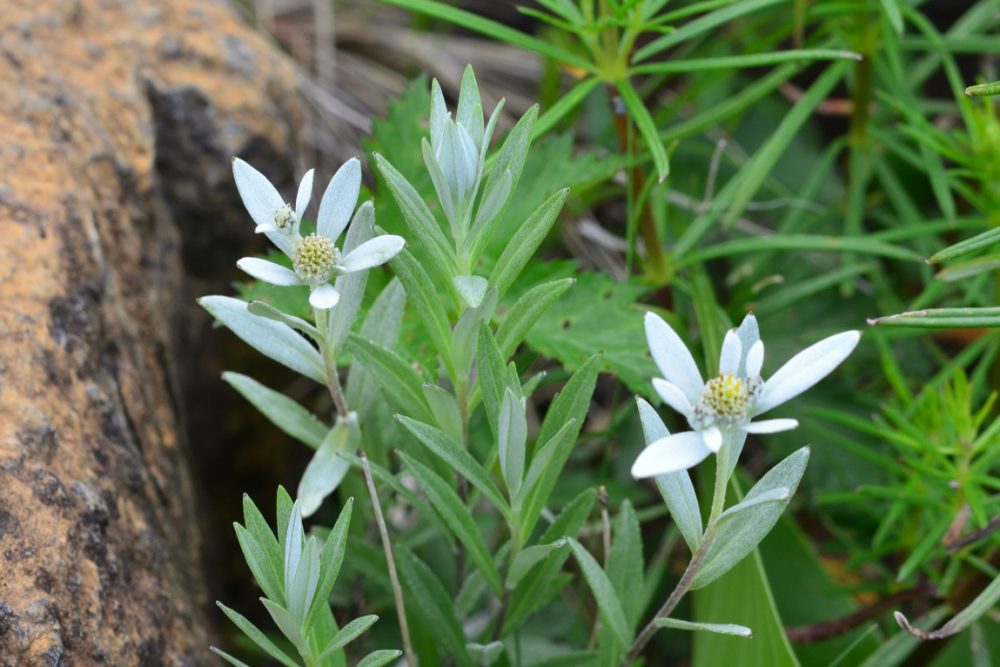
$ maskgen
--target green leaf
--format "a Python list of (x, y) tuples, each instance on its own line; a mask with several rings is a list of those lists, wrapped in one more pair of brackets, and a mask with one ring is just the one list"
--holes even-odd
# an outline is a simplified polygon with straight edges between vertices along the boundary
[(247, 302), (235, 298), (222, 296), (206, 296), (198, 300), (199, 304), (246, 343), (266, 356), (305, 376), (325, 385), (325, 372), (323, 362), (319, 353), (308, 341), (286, 324), (250, 314), (247, 310)]
[(589, 94), (601, 83), (601, 79), (597, 77), (588, 77), (577, 83), (568, 92), (561, 96), (552, 106), (545, 110), (538, 119), (533, 132), (533, 137), (537, 138), (545, 135), (557, 125), (563, 118), (584, 101)]
[(992, 83), (978, 84), (967, 87), (964, 91), (966, 95), (975, 97), (990, 96), (1000, 94), (1000, 82), (994, 82)]
[[(266, 553), (267, 558), (277, 576), (282, 571), (283, 563), (282, 551), (278, 541), (267, 522), (248, 494), (243, 494), (244, 528), (249, 534)], [(276, 587), (277, 595), (273, 596), (265, 590), (269, 597), (282, 601), (281, 587), (279, 583)]]
[(952, 245), (936, 253), (927, 260), (930, 264), (938, 263), (973, 252), (982, 248), (995, 245), (1000, 242), (1000, 228), (994, 228), (973, 237)]
[(649, 111), (641, 99), (638, 93), (626, 77), (615, 81), (615, 85), (621, 98), (632, 117), (644, 141), (652, 156), (657, 173), (658, 181), (662, 183), (670, 173), (669, 160), (666, 149), (659, 136), (659, 132)]
[(896, 34), (901, 36), (904, 31), (904, 26), (902, 14), (897, 0), (880, 0), (880, 4), (892, 27)]
[(905, 615), (897, 610), (894, 614), (894, 618), (903, 630), (915, 637), (925, 640), (934, 640), (943, 639), (959, 633), (993, 609), (1000, 600), (1000, 577), (996, 577), (970, 604), (937, 630), (929, 632), (921, 630), (910, 623)]
[(497, 342), (502, 356), (506, 358), (513, 354), (517, 347), (547, 309), (567, 291), (576, 282), (572, 277), (548, 282), (533, 287), (520, 296), (510, 309), (497, 329)]
[[(529, 490), (523, 504), (521, 537), (525, 539), (530, 535), (557, 482), (559, 475), (586, 420), (600, 367), (601, 357), (595, 354), (576, 371), (550, 405), (538, 435), (538, 442), (547, 443), (566, 427), (565, 431), (555, 443), (560, 443), (551, 457), (537, 483)], [(572, 421), (572, 426), (565, 427)]]
[(619, 599), (611, 582), (604, 571), (590, 553), (573, 538), (567, 538), (571, 549), (578, 562), (589, 587), (594, 595), (602, 621), (610, 630), (621, 646), (630, 646), (632, 638), (632, 633)]
[(424, 421), (433, 421), (433, 415), (424, 395), (423, 380), (414, 368), (394, 351), (379, 345), (356, 334), (351, 334), (348, 339), (348, 349), (376, 380), (386, 395), (401, 412)]
[(930, 309), (906, 312), (868, 320), (869, 325), (900, 327), (933, 328), (967, 328), (996, 327), (1000, 326), (1000, 307), (985, 307), (981, 308), (952, 308)]
[(489, 478), (487, 473), (474, 457), (455, 440), (439, 430), (404, 416), (399, 416), (397, 420), (427, 448), (466, 479), (497, 507), (508, 522), (511, 518), (510, 509), (500, 492)]
[(428, 566), (409, 550), (397, 545), (395, 549), (395, 556), (403, 582), (409, 593), (408, 600), (408, 608), (410, 616), (418, 616), (434, 629), (435, 639), (448, 657), (463, 667), (471, 667), (472, 661), (466, 649), (466, 640), (460, 624), (455, 614), (451, 595), (443, 586), (437, 576)]
[(247, 311), (256, 316), (283, 323), (296, 330), (306, 334), (315, 341), (319, 342), (321, 337), (315, 326), (303, 319), (294, 315), (288, 314), (263, 301), (252, 300), (248, 302)]
[[(332, 350), (339, 350), (356, 321), (367, 284), (369, 270), (338, 275), (333, 284), (340, 296), (337, 306), (328, 312), (328, 344)], [(341, 255), (346, 255), (372, 238), (374, 233), (375, 211), (373, 202), (369, 200), (363, 203), (356, 212), (345, 234)]]
[[(692, 553), (696, 551), (701, 540), (703, 528), (701, 512), (696, 494), (688, 471), (685, 470), (658, 476), (655, 480), (658, 488), (678, 529)], [(669, 435), (669, 431), (652, 406), (640, 397), (636, 398), (646, 446)]]
[[(405, 248), (388, 263), (405, 288), (407, 296), (416, 309), (435, 347), (449, 369), (452, 363), (449, 355), (451, 340), (450, 325), (444, 305), (434, 286), (435, 284), (414, 257)], [(452, 284), (449, 276), (448, 285)]]
[(783, 235), (759, 236), (723, 242), (700, 250), (693, 251), (679, 258), (678, 266), (690, 266), (700, 264), (709, 260), (727, 256), (781, 250), (792, 250), (816, 252), (854, 252), (915, 262), (920, 261), (920, 256), (913, 251), (865, 236), (857, 237), (809, 235), (801, 234), (781, 234)]
[(298, 486), (297, 495), (301, 508), (302, 516), (307, 517), (313, 514), (320, 506), (325, 498), (337, 488), (350, 466), (339, 454), (360, 445), (360, 435), (355, 416), (350, 416), (338, 421), (337, 425), (333, 427), (314, 454), (302, 475)]
[(387, 3), (413, 11), (426, 14), (472, 31), (480, 33), (502, 42), (545, 56), (588, 71), (593, 71), (593, 64), (569, 51), (530, 36), (497, 22), (434, 0), (383, 0)]
[[(883, 643), (876, 651), (869, 655), (858, 667), (896, 667), (903, 665), (917, 647), (921, 645), (921, 640), (905, 632), (901, 632), (893, 636)], [(944, 605), (930, 610), (918, 619), (918, 625), (934, 625), (947, 616), (948, 610)]]
[[(406, 300), (405, 290), (398, 278), (393, 278), (381, 292), (369, 309), (359, 332), (360, 337), (366, 339), (383, 348), (393, 349), (398, 341)], [(352, 359), (345, 389), (346, 399), (351, 409), (357, 411), (362, 422), (366, 421), (376, 397), (377, 382), (356, 359)]]
[(560, 549), (566, 545), (566, 539), (559, 539), (552, 543), (529, 546), (518, 552), (510, 566), (505, 582), (505, 587), (509, 590), (515, 589), (521, 581), (531, 570), (534, 566), (548, 557), (553, 551)]
[(470, 654), (477, 663), (483, 667), (488, 667), (494, 663), (500, 656), (503, 652), (504, 646), (502, 642), (498, 641), (493, 641), (485, 645), (478, 643), (468, 643), (466, 647)]
[(309, 618), (313, 617), (319, 607), (328, 606), (330, 596), (339, 573), (346, 553), (347, 536), (353, 511), (353, 498), (349, 498), (342, 508), (335, 524), (326, 538), (320, 558), (320, 575), (313, 603), (309, 613)]
[[(748, 555), (770, 531), (781, 515), (795, 491), (808, 463), (809, 449), (804, 447), (791, 454), (765, 474), (746, 495), (742, 502), (751, 504), (740, 513), (740, 521), (731, 520), (720, 522), (716, 536), (710, 547), (704, 563), (694, 578), (692, 589), (702, 588), (724, 574)], [(783, 500), (777, 500), (771, 497), (775, 489), (782, 489)], [(769, 501), (762, 503), (755, 502), (763, 496)]]
[(725, 624), (703, 623), (686, 621), (670, 618), (657, 618), (653, 621), (658, 627), (693, 631), (702, 631), (725, 635), (729, 635), (748, 639), (752, 637), (752, 632), (750, 628), (741, 625), (733, 624)]
[(568, 194), (568, 189), (562, 189), (553, 194), (546, 200), (527, 218), (516, 236), (510, 241), (498, 260), (490, 277), (490, 283), (498, 288), (500, 294), (504, 293), (519, 274), (548, 234), (562, 207)]
[(275, 562), (273, 551), (260, 540), (251, 535), (249, 531), (238, 523), (234, 523), (234, 529), (245, 560), (260, 588), (267, 596), (275, 600), (284, 601), (283, 586), (281, 579), (281, 561)]
[(456, 492), (440, 477), (430, 469), (403, 452), (398, 452), (401, 459), (420, 484), (428, 499), (447, 524), (455, 536), (464, 544), (471, 559), (495, 593), (500, 596), (503, 589), (499, 574), (489, 551), (468, 508), (461, 500)]
[(376, 622), (380, 618), (376, 615), (367, 615), (355, 619), (347, 624), (338, 632), (324, 649), (318, 659), (321, 661), (330, 656), (335, 651), (342, 648), (362, 634)]
[(315, 449), (320, 446), (330, 428), (296, 402), (283, 394), (273, 390), (245, 375), (226, 371), (221, 377), (236, 390), (276, 426), (290, 436)]
[(995, 271), (1000, 269), (1000, 254), (991, 254), (982, 257), (950, 266), (940, 271), (935, 277), (946, 282), (955, 282), (964, 280), (982, 273)]
[(286, 667), (298, 667), (298, 663), (283, 651), (252, 623), (242, 615), (217, 601), (218, 606), (233, 623), (249, 638), (266, 653)]
[(388, 664), (400, 656), (402, 652), (398, 650), (381, 649), (373, 652), (364, 657), (358, 664), (357, 667), (382, 667)]
[(607, 565), (607, 573), (617, 593), (630, 628), (633, 632), (638, 623), (643, 610), (644, 592), (644, 569), (642, 541), (639, 521), (630, 501), (626, 499), (622, 504), (614, 521), (612, 546)]
[(526, 452), (527, 426), (525, 408), (520, 399), (511, 389), (506, 388), (497, 419), (497, 432), (498, 454), (501, 472), (511, 497), (518, 495), (523, 479)]
[(783, 51), (708, 58), (690, 58), (660, 62), (637, 66), (632, 69), (632, 74), (667, 73), (683, 73), (757, 67), (782, 63), (819, 60), (851, 60), (858, 61), (862, 59), (861, 55), (851, 51), (827, 49), (796, 49)]
[(506, 383), (506, 373), (505, 358), (500, 351), (496, 341), (486, 325), (482, 324), (480, 328), (478, 347), (478, 354), (477, 379), (482, 397), (484, 407), (492, 433), (496, 436), (497, 432), (497, 417), (500, 411), (500, 406)]
[(463, 419), (456, 398), (448, 391), (436, 385), (426, 382), (423, 387), (425, 397), (438, 427), (452, 440), (459, 441), (463, 438)]

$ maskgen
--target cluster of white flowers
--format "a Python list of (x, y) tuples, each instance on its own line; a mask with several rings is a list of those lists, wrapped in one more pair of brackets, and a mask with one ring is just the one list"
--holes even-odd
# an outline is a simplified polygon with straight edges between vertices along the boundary
[(263, 233), (291, 260), (293, 269), (260, 258), (248, 257), (238, 260), (237, 266), (255, 278), (280, 286), (306, 285), (310, 287), (310, 304), (316, 309), (331, 309), (341, 298), (336, 288), (329, 282), (338, 275), (362, 271), (385, 263), (401, 251), (405, 244), (403, 237), (392, 235), (381, 235), (367, 241), (343, 256), (335, 243), (350, 221), (360, 192), (361, 170), (359, 159), (353, 158), (340, 167), (332, 178), (321, 199), (316, 222), (316, 232), (303, 237), (300, 232), (300, 223), (311, 198), (313, 183), (313, 169), (307, 172), (299, 184), (294, 211), (267, 178), (247, 163), (239, 159), (233, 160), (233, 171), (237, 187), (244, 204), (256, 224), (256, 233)]
[(654, 360), (664, 378), (653, 378), (653, 386), (665, 403), (686, 417), (693, 431), (673, 434), (650, 443), (639, 456), (632, 467), (633, 476), (640, 478), (656, 476), (690, 468), (721, 449), (727, 433), (772, 433), (796, 428), (799, 422), (788, 418), (753, 421), (757, 416), (782, 404), (808, 389), (825, 377), (850, 355), (861, 337), (857, 331), (843, 332), (824, 339), (794, 356), (765, 382), (761, 377), (765, 349), (753, 314), (747, 316), (741, 326), (726, 333), (721, 351), (718, 376), (704, 381), (691, 354), (678, 335), (663, 319), (652, 313), (646, 313), (645, 324), (647, 341)]

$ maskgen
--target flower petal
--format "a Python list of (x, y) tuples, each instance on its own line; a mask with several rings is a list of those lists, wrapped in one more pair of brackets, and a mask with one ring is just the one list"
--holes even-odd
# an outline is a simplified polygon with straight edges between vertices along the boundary
[(652, 313), (647, 313), (645, 317), (645, 331), (650, 351), (657, 366), (666, 379), (679, 388), (693, 405), (699, 398), (704, 388), (704, 383), (693, 357), (677, 334), (663, 319)]
[(295, 272), (279, 264), (263, 259), (252, 257), (244, 257), (236, 263), (239, 268), (253, 277), (268, 283), (281, 286), (290, 286), (303, 284)]
[(706, 445), (712, 452), (716, 453), (721, 449), (723, 442), (723, 437), (721, 431), (716, 427), (711, 427), (701, 432)]
[(711, 450), (707, 447), (701, 434), (696, 432), (681, 432), (655, 441), (645, 448), (636, 460), (632, 467), (631, 472), (634, 478), (646, 478), (688, 469), (699, 463), (711, 454)]
[(675, 385), (665, 380), (655, 377), (652, 381), (655, 390), (667, 405), (686, 417), (690, 415), (692, 408), (691, 403), (680, 389)]
[(322, 197), (319, 208), (317, 219), (317, 233), (336, 241), (347, 225), (355, 208), (360, 191), (361, 177), (360, 161), (356, 158), (352, 158), (342, 165), (333, 176)]
[(848, 357), (859, 342), (860, 333), (856, 331), (848, 331), (827, 338), (800, 352), (787, 362), (764, 384), (761, 395), (753, 411), (754, 415), (760, 414), (777, 406), (804, 392), (826, 376)]
[(743, 427), (747, 433), (762, 434), (766, 434), (780, 432), (790, 430), (797, 428), (799, 424), (797, 420), (781, 418), (777, 419), (764, 420), (756, 422), (751, 422)]
[(724, 375), (729, 374), (735, 374), (738, 372), (740, 363), (742, 356), (742, 345), (734, 329), (726, 333), (722, 346), (720, 357), (719, 368), (720, 374)]
[(303, 177), (299, 185), (296, 199), (295, 214), (296, 220), (301, 220), (302, 216), (307, 208), (312, 195), (314, 176), (314, 169), (310, 169)]
[[(258, 227), (262, 225), (274, 225), (274, 215), (285, 203), (280, 194), (265, 176), (240, 158), (233, 158), (233, 172), (236, 185), (242, 200), (249, 214)], [(268, 231), (264, 232), (273, 243), (286, 254), (290, 254), (292, 250), (292, 242), (288, 237), (277, 230), (273, 232)]]
[(309, 300), (311, 306), (318, 309), (329, 309), (335, 306), (338, 302), (340, 298), (339, 292), (330, 284), (325, 283), (311, 289)]
[(275, 224), (261, 224), (256, 226), (254, 232), (258, 234), (260, 233), (277, 232), (279, 231)]
[(405, 241), (402, 237), (393, 235), (381, 235), (362, 244), (353, 251), (347, 254), (338, 264), (338, 268), (345, 273), (360, 271), (384, 264), (402, 250), (405, 245)]
[(747, 355), (746, 360), (745, 377), (759, 377), (762, 369), (764, 358), (764, 346), (763, 341), (757, 340), (751, 347)]

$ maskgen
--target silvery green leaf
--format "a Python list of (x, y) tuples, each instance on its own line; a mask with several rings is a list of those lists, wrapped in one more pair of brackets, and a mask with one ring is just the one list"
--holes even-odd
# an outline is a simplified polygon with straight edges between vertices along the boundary
[(321, 338), (318, 331), (315, 326), (303, 319), (296, 316), (287, 314), (264, 302), (255, 300), (248, 303), (247, 310), (253, 315), (283, 323), (299, 331), (308, 335), (315, 341), (319, 342)]
[(294, 502), (287, 523), (287, 528), (283, 542), (284, 569), (283, 578), (286, 594), (292, 587), (292, 583), (300, 561), (304, 540), (304, 534), (299, 501)]
[(234, 529), (245, 560), (259, 586), (266, 596), (277, 601), (283, 601), (282, 585), (279, 570), (281, 566), (280, 562), (275, 563), (268, 549), (260, 539), (251, 534), (249, 530), (238, 523), (234, 523)]
[(783, 500), (754, 504), (739, 513), (739, 520), (721, 522), (716, 535), (704, 563), (694, 578), (692, 589), (704, 587), (728, 571), (750, 553), (771, 530), (788, 504), (804, 473), (809, 457), (809, 447), (803, 447), (790, 455), (776, 465), (758, 481), (745, 496), (743, 502), (749, 502), (780, 488), (788, 489), (788, 497)]
[(214, 646), (210, 646), (209, 649), (214, 653), (222, 658), (227, 662), (235, 667), (250, 667), (250, 666), (218, 648)]
[(320, 354), (308, 341), (285, 324), (250, 314), (247, 309), (247, 302), (235, 298), (223, 296), (208, 296), (200, 298), (198, 303), (246, 343), (266, 356), (319, 383), (325, 384), (325, 371)]
[(777, 487), (760, 494), (750, 499), (745, 499), (737, 504), (725, 510), (719, 518), (720, 524), (722, 521), (731, 520), (737, 514), (746, 510), (762, 504), (788, 500), (791, 495), (790, 490), (786, 487)]
[(556, 192), (536, 208), (503, 250), (490, 277), (490, 284), (496, 286), (502, 295), (522, 270), (548, 234), (562, 208), (569, 191), (565, 188)]
[(456, 121), (467, 130), (477, 147), (481, 145), (483, 138), (484, 128), (483, 111), (480, 94), (475, 76), (471, 65), (467, 65), (461, 81), (458, 105), (456, 111)]
[(505, 361), (490, 330), (485, 324), (481, 324), (479, 333), (477, 349), (477, 381), (479, 386), (483, 404), (488, 420), (491, 432), (495, 435), (497, 431), (497, 417), (502, 399), (506, 376)]
[(440, 145), (444, 126), (447, 121), (450, 117), (441, 87), (437, 79), (433, 79), (431, 85), (430, 131), (432, 145), (436, 147)]
[[(341, 296), (336, 306), (329, 311), (329, 319), (328, 344), (334, 349), (340, 349), (352, 328), (362, 301), (368, 276), (366, 270), (339, 275), (333, 284)], [(374, 207), (372, 201), (366, 201), (357, 211), (347, 232), (342, 250), (345, 256), (372, 238), (375, 218)]]
[(276, 492), (276, 536), (278, 540), (282, 563), (284, 562), (285, 546), (294, 506), (294, 502), (287, 490), (281, 485), (279, 485)]
[(726, 448), (725, 461), (727, 469), (727, 479), (731, 478), (736, 467), (747, 439), (747, 433), (743, 431), (728, 431), (723, 434), (723, 447)]
[(293, 576), (291, 588), (286, 590), (287, 610), (294, 620), (298, 627), (304, 627), (307, 616), (313, 602), (320, 575), (320, 549), (318, 539), (314, 536), (310, 536), (306, 541), (297, 567)]
[(455, 397), (449, 391), (430, 383), (425, 383), (423, 388), (425, 396), (439, 428), (456, 442), (460, 442), (463, 438), (463, 423), (461, 413)]
[(475, 238), (484, 227), (495, 222), (503, 210), (509, 199), (512, 187), (512, 177), (509, 169), (504, 169), (498, 178), (489, 180), (475, 216), (471, 229), (470, 238)]
[[(408, 300), (412, 303), (424, 325), (436, 349), (447, 366), (450, 360), (449, 356), (451, 347), (449, 319), (443, 302), (438, 293), (435, 280), (424, 269), (420, 262), (408, 251), (405, 249), (390, 262), (393, 271), (402, 283), (406, 291)], [(449, 287), (452, 273), (448, 270), (447, 277)]]
[(481, 304), (488, 288), (488, 283), (486, 279), (480, 276), (473, 275), (463, 276), (456, 276), (453, 280), (456, 289), (459, 295), (467, 306), (471, 308), (476, 308)]
[[(384, 348), (393, 348), (398, 340), (406, 299), (406, 294), (398, 278), (393, 278), (371, 305), (360, 330), (361, 336)], [(348, 405), (358, 412), (362, 422), (368, 414), (376, 395), (377, 384), (372, 376), (356, 359), (352, 359), (346, 385), (346, 397)], [(335, 319), (337, 309), (333, 309)], [(330, 338), (334, 337), (333, 330)], [(348, 235), (352, 232), (349, 228)]]
[(361, 168), (359, 158), (351, 158), (340, 167), (334, 175), (323, 194), (319, 207), (317, 218), (317, 233), (335, 241), (347, 226), (355, 208), (360, 191), (361, 179)]
[(380, 618), (376, 615), (366, 615), (353, 620), (340, 629), (323, 650), (318, 659), (321, 661), (331, 656), (333, 652), (342, 648), (362, 634), (376, 622)]
[(286, 667), (299, 667), (298, 663), (275, 644), (251, 622), (239, 613), (218, 601), (216, 604), (235, 625), (263, 651)]
[(501, 99), (496, 106), (491, 114), (484, 131), (482, 140), (480, 144), (480, 164), (485, 167), (485, 158), (491, 143), (499, 117), (505, 105), (505, 100)]
[(513, 560), (507, 574), (505, 585), (508, 590), (513, 590), (527, 573), (538, 563), (548, 557), (553, 551), (561, 548), (567, 544), (566, 539), (560, 539), (552, 543), (530, 546), (521, 550)]
[(750, 628), (735, 624), (723, 624), (705, 623), (686, 621), (670, 618), (657, 618), (653, 621), (658, 627), (694, 631), (705, 631), (714, 633), (734, 636), (748, 639), (752, 637), (752, 632)]
[(508, 356), (514, 353), (517, 347), (542, 315), (576, 280), (572, 278), (567, 278), (537, 285), (526, 292), (512, 305), (497, 330), (497, 342), (502, 354)]
[(611, 583), (606, 574), (591, 554), (573, 538), (566, 538), (579, 564), (587, 583), (595, 597), (602, 621), (609, 629), (622, 646), (627, 646), (631, 644), (632, 635), (619, 599)]
[(456, 210), (457, 205), (454, 199), (453, 190), (449, 181), (444, 172), (431, 144), (424, 138), (421, 142), (423, 160), (446, 218), (449, 222), (453, 236), (458, 234)]
[(351, 334), (348, 339), (347, 347), (355, 358), (378, 383), (385, 395), (398, 411), (426, 422), (433, 421), (433, 416), (427, 403), (423, 388), (424, 380), (413, 366), (391, 349), (376, 344), (357, 334)]
[(911, 625), (906, 616), (898, 611), (894, 613), (894, 618), (903, 630), (911, 635), (924, 640), (933, 640), (944, 639), (959, 633), (976, 621), (995, 607), (1000, 598), (1000, 577), (996, 577), (970, 604), (937, 630), (929, 632), (921, 630)]
[(424, 248), (436, 278), (440, 279), (452, 276), (452, 268), (455, 264), (453, 246), (447, 239), (424, 200), (409, 182), (382, 155), (374, 154), (376, 164), (403, 215), (411, 236), (407, 237), (409, 241), (414, 241)]
[(523, 474), (525, 458), (525, 446), (527, 435), (527, 425), (524, 406), (512, 389), (506, 388), (501, 404), (498, 419), (497, 433), (499, 460), (502, 474), (511, 497), (516, 497), (520, 490)]
[[(655, 481), (676, 525), (692, 553), (696, 551), (701, 539), (703, 527), (701, 513), (696, 494), (687, 469), (672, 473), (656, 476)], [(669, 431), (652, 406), (642, 398), (635, 397), (646, 444), (654, 442), (669, 435)]]
[(373, 652), (364, 657), (361, 661), (358, 662), (357, 667), (383, 667), (391, 662), (400, 656), (402, 652), (398, 650), (385, 649), (381, 649)]
[(329, 598), (340, 570), (346, 551), (347, 535), (353, 511), (354, 498), (349, 498), (342, 509), (336, 523), (330, 531), (324, 543), (320, 561), (320, 577), (313, 603), (308, 616), (306, 625), (310, 625), (314, 615), (324, 607), (328, 606)]
[(301, 655), (308, 655), (310, 651), (308, 644), (301, 630), (289, 612), (280, 605), (266, 598), (261, 597), (260, 601), (268, 612), (274, 622), (282, 633), (292, 644)]
[(265, 386), (250, 377), (232, 372), (224, 372), (222, 378), (234, 388), (276, 426), (292, 437), (315, 449), (319, 447), (330, 428), (298, 403), (284, 395)]
[(498, 290), (492, 286), (487, 292), (479, 306), (467, 309), (456, 324), (452, 336), (452, 342), (451, 357), (455, 367), (460, 373), (465, 374), (471, 368), (476, 352), (478, 330), (481, 324), (487, 324), (494, 314), (498, 300)]
[(337, 424), (328, 432), (307, 466), (299, 483), (297, 494), (302, 516), (307, 517), (313, 514), (320, 506), (325, 498), (338, 487), (350, 466), (348, 462), (339, 456), (340, 452), (351, 451), (360, 443), (356, 413), (351, 413), (347, 418), (338, 420)]
[(396, 558), (400, 576), (408, 594), (407, 600), (414, 600), (422, 620), (426, 620), (428, 627), (434, 628), (435, 638), (440, 644), (444, 652), (460, 667), (466, 667), (473, 664), (465, 647), (467, 641), (455, 613), (452, 594), (444, 587), (439, 578), (423, 561), (405, 546), (401, 546), (396, 551)]
[[(561, 471), (558, 462), (565, 461), (574, 443), (573, 438), (576, 431), (576, 420), (572, 418), (547, 441), (538, 443), (522, 487), (514, 500), (515, 507), (520, 509), (524, 500), (535, 490), (538, 483), (545, 478), (556, 479)], [(522, 516), (527, 517), (532, 517), (536, 511), (540, 512), (542, 507), (537, 504), (529, 504)]]
[(487, 644), (473, 643), (468, 643), (466, 647), (473, 660), (483, 667), (489, 667), (499, 658), (503, 651), (504, 646), (502, 642), (498, 641), (493, 641)]

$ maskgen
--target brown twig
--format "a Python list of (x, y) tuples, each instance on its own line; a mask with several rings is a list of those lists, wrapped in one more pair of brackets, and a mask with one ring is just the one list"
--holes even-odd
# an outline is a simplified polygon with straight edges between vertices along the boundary
[(803, 626), (786, 628), (786, 633), (790, 641), (797, 643), (812, 643), (842, 635), (860, 626), (891, 608), (908, 601), (936, 596), (936, 589), (927, 583), (895, 593), (880, 599), (849, 614), (839, 618)]

